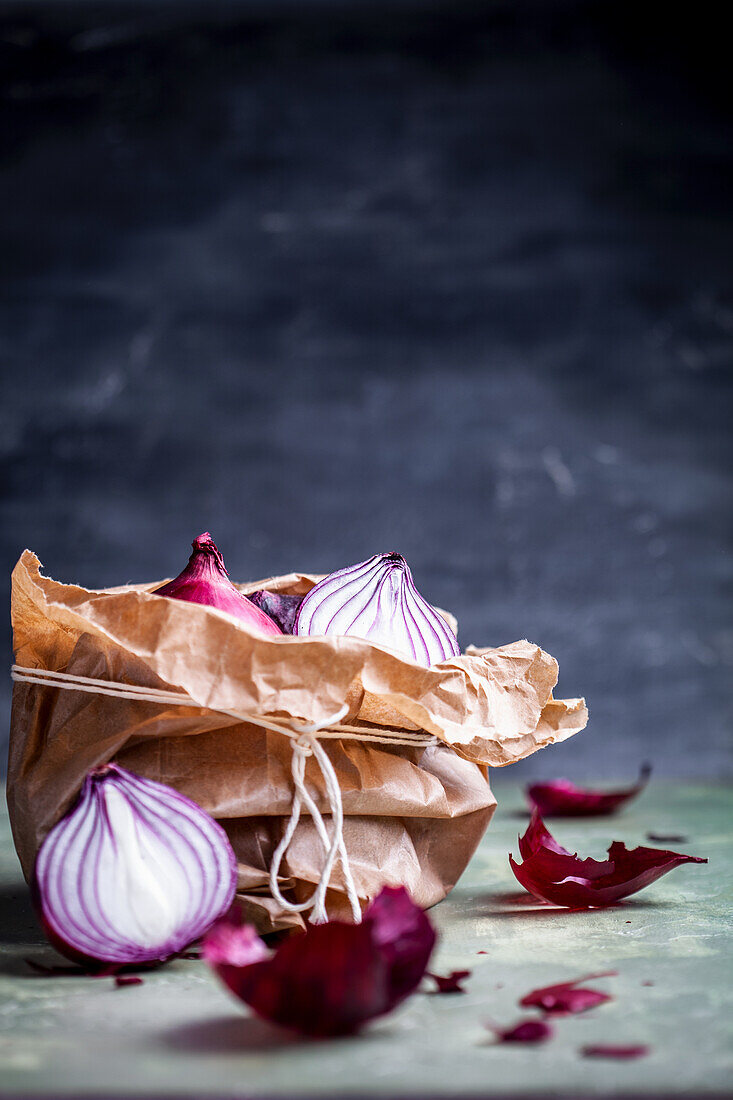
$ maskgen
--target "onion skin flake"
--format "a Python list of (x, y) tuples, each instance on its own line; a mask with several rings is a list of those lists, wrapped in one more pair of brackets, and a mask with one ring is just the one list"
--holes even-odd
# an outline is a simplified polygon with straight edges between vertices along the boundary
[(651, 775), (651, 765), (643, 764), (639, 778), (635, 784), (629, 787), (607, 792), (579, 787), (566, 779), (534, 784), (527, 788), (526, 794), (531, 806), (537, 809), (542, 816), (584, 817), (609, 815), (614, 813), (623, 805), (643, 791), (647, 784)]
[(469, 970), (460, 970), (458, 971), (452, 971), (447, 975), (443, 976), (430, 972), (426, 973), (426, 977), (432, 980), (437, 988), (433, 991), (438, 994), (444, 994), (465, 993), (463, 982), (473, 973)]
[(563, 848), (552, 836), (535, 809), (525, 834), (518, 841), (523, 862), (518, 864), (510, 854), (509, 861), (515, 877), (526, 890), (540, 900), (556, 905), (571, 908), (586, 908), (612, 905), (626, 897), (639, 891), (676, 867), (688, 863), (707, 863), (707, 859), (644, 846), (629, 850), (622, 842), (613, 842), (609, 848), (607, 860), (582, 859)]
[(529, 1018), (520, 1021), (508, 1028), (501, 1028), (489, 1022), (484, 1025), (494, 1034), (498, 1043), (508, 1043), (535, 1044), (545, 1042), (553, 1036), (554, 1032), (552, 1026), (545, 1021), (540, 1019)]
[(595, 1044), (584, 1046), (581, 1050), (582, 1056), (588, 1058), (592, 1057), (619, 1060), (633, 1060), (648, 1055), (651, 1048), (644, 1044), (617, 1045), (611, 1044)]
[(523, 1007), (536, 1007), (549, 1014), (560, 1015), (572, 1014), (589, 1010), (613, 999), (610, 994), (598, 990), (583, 988), (577, 988), (581, 982), (607, 977), (617, 976), (617, 971), (608, 971), (586, 975), (573, 980), (536, 989), (525, 995), (518, 1004)]
[(300, 1034), (318, 1038), (352, 1034), (374, 1018), (388, 1013), (416, 989), (423, 977), (437, 937), (426, 914), (412, 902), (404, 888), (385, 887), (365, 911), (362, 923), (357, 925), (336, 921), (309, 927), (305, 934), (293, 935), (271, 952), (250, 926), (240, 924), (232, 914), (214, 926), (204, 940), (204, 958), (228, 988), (262, 1018)]

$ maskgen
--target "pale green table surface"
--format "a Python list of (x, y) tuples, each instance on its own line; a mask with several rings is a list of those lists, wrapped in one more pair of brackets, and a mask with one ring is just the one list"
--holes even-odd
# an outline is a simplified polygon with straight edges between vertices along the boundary
[[(681, 833), (690, 838), (677, 849), (710, 858), (709, 865), (680, 867), (625, 904), (605, 911), (571, 912), (539, 906), (517, 886), (506, 859), (523, 824), (521, 791), (500, 777), (495, 784), (500, 807), (482, 845), (451, 897), (431, 911), (441, 937), (434, 970), (472, 969), (465, 995), (415, 995), (392, 1016), (376, 1022), (358, 1037), (318, 1043), (294, 1040), (249, 1017), (199, 961), (178, 961), (146, 976), (143, 986), (116, 988), (112, 979), (39, 977), (26, 966), (25, 956), (51, 964), (59, 960), (36, 928), (5, 820), (0, 848), (0, 1094), (272, 1097), (273, 1096), (538, 1096), (727, 1095), (733, 1091), (731, 922), (733, 893), (732, 798), (729, 788), (655, 784), (616, 818), (553, 822), (555, 834), (566, 846), (600, 858), (611, 839), (644, 844), (647, 831)], [(492, 1045), (481, 1023), (488, 1017), (507, 1024), (519, 1018), (518, 999), (533, 987), (604, 969), (618, 969), (619, 976), (596, 982), (616, 999), (588, 1013), (556, 1020), (556, 1036), (543, 1046)], [(593, 1042), (648, 1043), (650, 1056), (629, 1063), (582, 1059), (579, 1047)]]

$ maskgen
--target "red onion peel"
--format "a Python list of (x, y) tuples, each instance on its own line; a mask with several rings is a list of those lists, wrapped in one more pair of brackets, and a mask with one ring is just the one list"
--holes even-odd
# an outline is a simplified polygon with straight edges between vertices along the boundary
[(519, 1002), (522, 1007), (536, 1007), (547, 1013), (559, 1015), (582, 1012), (600, 1005), (612, 999), (611, 995), (599, 990), (578, 987), (582, 982), (617, 975), (617, 971), (607, 971), (587, 975), (568, 981), (536, 989), (525, 995)]
[(648, 1055), (651, 1048), (645, 1044), (629, 1044), (625, 1045), (613, 1044), (595, 1044), (584, 1046), (581, 1050), (582, 1057), (594, 1057), (618, 1060), (633, 1060)]
[(357, 925), (336, 921), (309, 927), (305, 934), (291, 936), (271, 953), (251, 926), (237, 924), (233, 912), (213, 927), (204, 940), (204, 956), (226, 986), (258, 1015), (278, 1025), (306, 1035), (321, 1037), (354, 1033), (371, 1019), (389, 1012), (416, 989), (424, 975), (436, 937), (428, 916), (412, 902), (404, 888), (385, 888), (367, 908), (362, 923)]
[(563, 848), (548, 831), (536, 809), (525, 833), (518, 841), (523, 863), (517, 863), (510, 854), (509, 861), (516, 878), (535, 897), (553, 904), (573, 908), (597, 907), (611, 905), (640, 890), (677, 866), (688, 863), (706, 863), (707, 859), (689, 856), (669, 851), (644, 847), (629, 849), (621, 842), (613, 842), (609, 848), (607, 860), (582, 859)]
[(561, 779), (529, 786), (526, 792), (529, 801), (544, 816), (601, 816), (611, 814), (627, 802), (641, 793), (648, 783), (651, 773), (651, 765), (643, 764), (637, 782), (629, 787), (608, 791), (578, 787), (569, 780)]
[(487, 1020), (484, 1026), (496, 1036), (497, 1042), (504, 1043), (538, 1043), (546, 1041), (553, 1036), (553, 1028), (545, 1021), (540, 1019), (526, 1018), (507, 1028), (500, 1027)]
[(426, 972), (426, 977), (432, 980), (436, 985), (435, 993), (440, 994), (444, 994), (465, 993), (463, 983), (467, 978), (471, 976), (471, 970), (452, 971), (446, 975), (441, 975), (430, 972)]

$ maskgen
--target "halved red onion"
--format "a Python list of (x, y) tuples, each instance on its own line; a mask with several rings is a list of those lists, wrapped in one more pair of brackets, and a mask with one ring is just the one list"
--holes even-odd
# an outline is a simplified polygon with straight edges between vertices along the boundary
[(229, 579), (222, 555), (208, 532), (204, 532), (193, 541), (191, 554), (184, 570), (173, 580), (154, 590), (154, 594), (214, 607), (236, 617), (261, 634), (272, 635), (282, 635), (280, 627), (259, 607), (239, 592)]
[(112, 763), (89, 772), (76, 805), (48, 834), (39, 851), (34, 872), (34, 890), (45, 930), (54, 946), (76, 961), (127, 965), (166, 960), (199, 938), (231, 906), (236, 886), (236, 859), (225, 832), (201, 807), (168, 786), (139, 777)]
[(460, 653), (456, 636), (443, 618), (417, 591), (407, 562), (399, 553), (379, 554), (357, 565), (333, 573), (317, 584), (304, 598), (298, 611), (294, 631), (297, 635), (349, 635), (365, 639), (392, 649), (425, 666), (436, 664)]

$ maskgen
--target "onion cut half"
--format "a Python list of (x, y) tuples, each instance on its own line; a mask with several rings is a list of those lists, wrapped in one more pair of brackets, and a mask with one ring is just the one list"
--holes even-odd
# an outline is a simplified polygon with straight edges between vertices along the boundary
[(300, 635), (344, 635), (358, 637), (394, 650), (427, 667), (460, 654), (457, 638), (445, 620), (418, 592), (406, 560), (398, 553), (379, 554), (358, 564), (331, 574), (318, 583), (304, 598), (300, 605), (293, 633)]
[(163, 961), (198, 939), (230, 907), (236, 889), (236, 858), (224, 830), (197, 804), (165, 785), (134, 775), (115, 764), (107, 764), (89, 772), (76, 805), (48, 834), (39, 850), (34, 871), (34, 892), (44, 927), (53, 945), (73, 960), (122, 966)]

